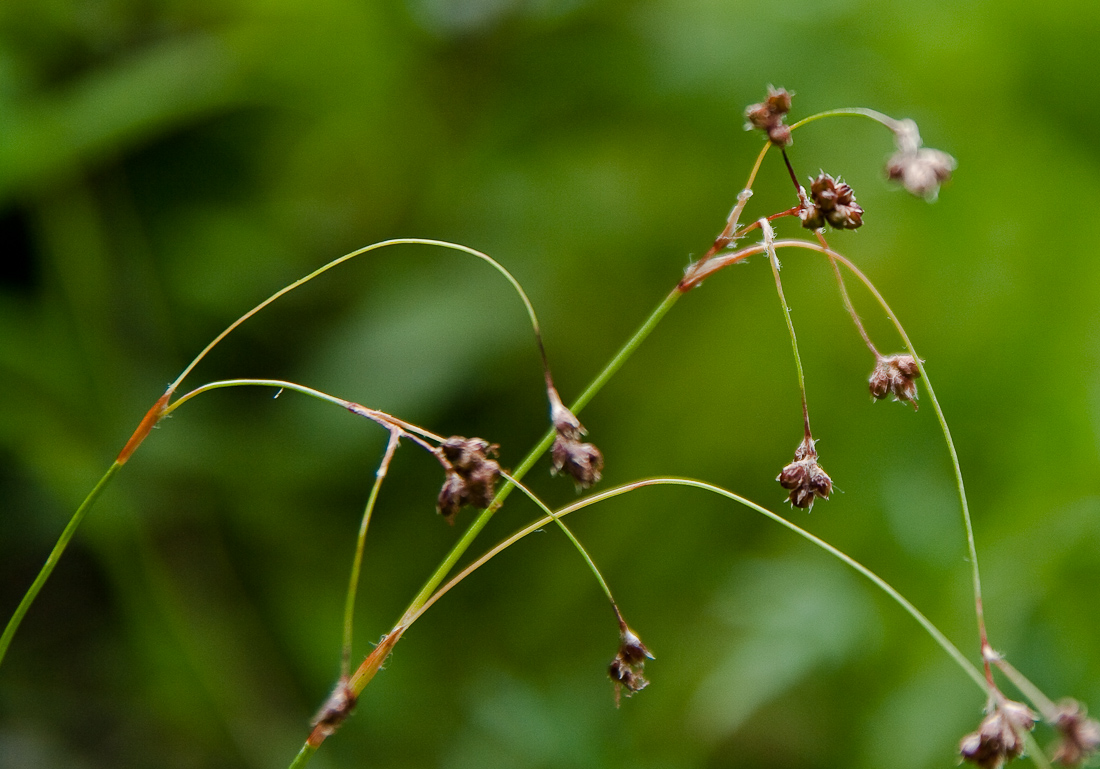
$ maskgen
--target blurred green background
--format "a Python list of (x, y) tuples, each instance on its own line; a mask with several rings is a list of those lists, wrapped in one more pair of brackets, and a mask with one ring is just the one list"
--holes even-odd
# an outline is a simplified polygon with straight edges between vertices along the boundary
[[(726, 2), (722, 0), (186, 0), (4, 0), (0, 21), (0, 614), (8, 618), (69, 517), (165, 386), (220, 329), (271, 292), (340, 254), (381, 239), (413, 235), (458, 241), (492, 253), (524, 283), (540, 315), (560, 392), (573, 399), (720, 230), (763, 140), (742, 130), (742, 111), (773, 83), (796, 91), (793, 119), (838, 106), (865, 106), (918, 120), (926, 143), (958, 157), (956, 177), (929, 206), (882, 181), (891, 136), (868, 120), (827, 120), (798, 131), (790, 154), (800, 175), (842, 173), (866, 210), (864, 229), (829, 237), (878, 283), (929, 363), (967, 474), (993, 643), (1052, 696), (1075, 695), (1100, 710), (1100, 506), (1096, 497), (1100, 388), (1097, 243), (1100, 100), (1094, 72), (1100, 12), (1096, 2)], [(695, 490), (657, 488), (625, 497), (571, 518), (651, 651), (650, 688), (616, 710), (605, 671), (618, 642), (608, 606), (580, 560), (556, 530), (522, 542), (446, 597), (409, 632), (348, 723), (313, 760), (316, 767), (953, 767), (958, 739), (980, 720), (981, 693), (909, 617), (854, 573), (761, 517)], [(342, 602), (356, 528), (386, 436), (376, 427), (301, 396), (243, 389), (210, 394), (184, 407), (150, 437), (97, 505), (23, 625), (0, 672), (0, 765), (15, 767), (278, 767), (288, 765), (338, 672)], [(786, 332), (765, 260), (727, 271), (686, 297), (581, 417), (608, 462), (602, 488), (652, 474), (686, 474), (728, 487), (786, 514), (887, 577), (970, 655), (978, 652), (963, 535), (948, 461), (931, 408), (867, 402), (871, 359), (845, 315), (826, 264), (807, 252), (784, 253), (786, 289), (800, 337), (821, 460), (842, 492), (810, 513), (784, 508), (775, 477), (800, 440), (798, 396)], [(442, 434), (479, 435), (501, 444), (501, 464), (514, 468), (547, 426), (537, 356), (521, 305), (498, 274), (468, 256), (405, 246), (359, 259), (251, 320), (203, 363), (188, 383), (238, 376), (289, 378), (399, 415)], [(449, 529), (433, 511), (442, 474), (433, 459), (407, 444), (395, 460), (368, 540), (355, 658), (387, 629), (468, 521)], [(778, 154), (769, 155), (746, 216), (782, 210), (794, 201)], [(515, 495), (473, 550), (479, 552), (535, 515)], [(884, 351), (900, 345), (865, 292), (852, 296)], [(555, 506), (576, 495), (541, 462), (529, 482)]]

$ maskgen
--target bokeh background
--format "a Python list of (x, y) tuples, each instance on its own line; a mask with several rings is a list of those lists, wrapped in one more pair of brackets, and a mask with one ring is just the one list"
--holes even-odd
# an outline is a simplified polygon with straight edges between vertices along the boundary
[[(616, 0), (4, 0), (0, 23), (0, 617), (9, 616), (71, 514), (166, 385), (218, 330), (276, 289), (350, 249), (397, 236), (444, 238), (491, 252), (528, 288), (563, 397), (574, 398), (719, 231), (763, 139), (742, 130), (742, 111), (773, 83), (796, 91), (793, 118), (840, 106), (866, 106), (919, 121), (925, 141), (958, 157), (956, 177), (930, 206), (882, 180), (891, 136), (869, 121), (842, 118), (801, 129), (790, 152), (799, 174), (842, 173), (867, 211), (863, 230), (830, 237), (878, 283), (929, 363), (968, 478), (993, 642), (1052, 696), (1075, 695), (1100, 710), (1100, 507), (1098, 503), (1100, 90), (1094, 77), (1100, 7), (1089, 0), (966, 2)], [(605, 669), (617, 646), (616, 627), (596, 584), (558, 531), (527, 539), (453, 591), (409, 632), (346, 726), (314, 758), (315, 767), (953, 767), (958, 739), (980, 720), (982, 694), (906, 614), (853, 572), (761, 517), (697, 490), (653, 489), (615, 500), (570, 520), (605, 572), (628, 619), (654, 652), (649, 689), (615, 709)], [(191, 402), (153, 434), (97, 504), (21, 629), (0, 672), (0, 764), (12, 767), (280, 767), (289, 764), (338, 672), (342, 604), (356, 527), (386, 437), (378, 427), (294, 394), (235, 389)], [(801, 251), (784, 255), (786, 288), (801, 341), (820, 457), (842, 492), (808, 513), (784, 508), (775, 477), (801, 438), (798, 399), (788, 339), (765, 260), (727, 271), (686, 297), (581, 417), (608, 461), (602, 488), (653, 474), (682, 474), (718, 483), (778, 510), (882, 573), (975, 659), (977, 650), (963, 533), (946, 452), (931, 408), (868, 402), (869, 356), (845, 315), (825, 263)], [(223, 343), (188, 381), (240, 376), (288, 378), (391, 412), (441, 433), (486, 436), (513, 468), (547, 427), (535, 346), (519, 300), (487, 265), (453, 252), (403, 246), (359, 259), (276, 304)], [(371, 530), (356, 628), (356, 659), (387, 629), (468, 521), (448, 528), (433, 511), (442, 473), (429, 455), (406, 445), (395, 460)], [(760, 216), (793, 204), (785, 170), (769, 155), (747, 215)], [(533, 517), (533, 506), (514, 495), (474, 549), (479, 552)], [(576, 498), (571, 482), (550, 477), (545, 458), (529, 481), (554, 506)], [(852, 295), (883, 350), (900, 346), (864, 290)]]

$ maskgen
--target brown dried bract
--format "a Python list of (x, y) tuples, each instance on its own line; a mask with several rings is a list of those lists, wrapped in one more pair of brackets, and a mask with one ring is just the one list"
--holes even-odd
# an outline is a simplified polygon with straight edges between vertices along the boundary
[(999, 769), (1008, 761), (1020, 756), (1025, 746), (1024, 734), (1033, 728), (1037, 717), (1024, 703), (1005, 700), (997, 705), (992, 712), (983, 719), (978, 731), (966, 735), (960, 742), (959, 751), (963, 760), (970, 762), (983, 769)]
[(1056, 715), (1051, 722), (1060, 735), (1052, 760), (1064, 766), (1078, 767), (1100, 749), (1100, 721), (1087, 718), (1087, 711), (1082, 704), (1072, 699), (1065, 699), (1058, 703)]
[(918, 394), (915, 380), (920, 378), (920, 370), (913, 356), (905, 354), (879, 358), (869, 381), (869, 390), (874, 399), (882, 399), (888, 396), (893, 396), (894, 400), (910, 403), (916, 411)]
[(819, 229), (827, 223), (835, 229), (856, 229), (862, 225), (863, 209), (856, 203), (853, 191), (849, 185), (823, 172), (811, 182), (810, 199), (806, 200), (799, 214), (803, 227), (810, 229)]
[(768, 95), (764, 102), (750, 105), (745, 112), (746, 121), (745, 130), (759, 129), (765, 132), (773, 143), (780, 147), (791, 145), (791, 132), (789, 127), (783, 124), (784, 118), (791, 108), (791, 94), (781, 88), (777, 89), (768, 85)]
[(817, 462), (818, 456), (814, 446), (816, 442), (811, 437), (806, 437), (796, 450), (793, 462), (784, 467), (777, 480), (782, 487), (789, 490), (788, 500), (794, 507), (810, 510), (817, 498), (827, 499), (832, 491), (832, 480)]
[(501, 473), (501, 467), (488, 455), (495, 455), (499, 447), (480, 438), (468, 438), (453, 436), (439, 446), (438, 455), (448, 473), (437, 500), (437, 510), (450, 524), (464, 504), (483, 509), (488, 507), (495, 495), (495, 484)]
[(325, 737), (331, 736), (337, 729), (351, 714), (357, 702), (357, 698), (346, 679), (341, 679), (319, 711), (311, 721), (311, 726), (318, 728), (323, 732)]
[(609, 666), (609, 675), (615, 686), (615, 703), (618, 708), (624, 688), (627, 698), (645, 688), (649, 683), (643, 676), (645, 659), (655, 659), (636, 634), (623, 623), (621, 633), (619, 650)]

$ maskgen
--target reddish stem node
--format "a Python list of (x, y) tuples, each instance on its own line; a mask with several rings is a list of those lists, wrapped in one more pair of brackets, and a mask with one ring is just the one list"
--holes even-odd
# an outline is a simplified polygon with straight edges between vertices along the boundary
[(136, 450), (164, 415), (174, 389), (169, 388), (154, 404), (145, 415), (134, 432), (117, 457), (116, 463), (120, 465), (124, 464)]

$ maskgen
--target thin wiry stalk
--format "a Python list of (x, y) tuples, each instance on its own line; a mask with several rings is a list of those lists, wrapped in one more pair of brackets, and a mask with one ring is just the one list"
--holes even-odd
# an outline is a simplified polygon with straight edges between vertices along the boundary
[(804, 436), (807, 441), (812, 440), (803, 367), (800, 357), (795, 329), (792, 320), (789, 307), (785, 299), (780, 274), (780, 266), (774, 246), (774, 231), (767, 219), (761, 219), (759, 223), (763, 234), (765, 247), (769, 257), (769, 262), (773, 274), (777, 292), (791, 340), (795, 364), (798, 378), (804, 425)]
[[(684, 478), (653, 478), (638, 481), (592, 495), (560, 509), (555, 515), (560, 518), (603, 501), (649, 486), (673, 485), (697, 488), (723, 496), (763, 515), (807, 540), (863, 575), (885, 593), (917, 621), (933, 639), (983, 691), (988, 693), (987, 684), (981, 673), (943, 633), (920, 611), (885, 580), (844, 552), (777, 514), (735, 493), (706, 482)], [(406, 627), (464, 579), (498, 554), (530, 534), (542, 528), (553, 519), (546, 516), (521, 529), (488, 551), (465, 568), (432, 595), (418, 611), (409, 618)]]
[[(443, 441), (442, 437), (420, 427), (390, 415), (300, 384), (284, 380), (241, 378), (208, 383), (195, 389), (180, 397), (165, 409), (165, 417), (184, 403), (201, 394), (212, 390), (231, 387), (250, 386), (267, 387), (298, 392), (323, 401), (337, 405), (351, 412), (369, 419), (388, 429), (397, 427), (415, 441), (417, 436), (439, 443)], [(430, 451), (431, 446), (424, 446)]]
[(540, 327), (532, 305), (523, 288), (510, 272), (494, 259), (481, 251), (459, 244), (434, 239), (412, 238), (400, 238), (375, 243), (356, 250), (335, 259), (300, 279), (281, 289), (247, 312), (231, 324), (208, 344), (187, 366), (168, 388), (168, 392), (174, 392), (188, 375), (207, 354), (239, 326), (278, 299), (343, 263), (367, 253), (391, 246), (402, 245), (422, 245), (435, 246), (468, 254), (485, 261), (507, 279), (521, 299), (529, 316), (536, 337), (544, 367), (547, 363), (542, 344)]
[(1051, 764), (1044, 752), (1034, 737), (1030, 732), (1024, 732), (1023, 736), (1027, 747), (1026, 752), (1027, 756), (1034, 762), (1039, 769), (1053, 769)]
[(790, 126), (791, 132), (805, 125), (827, 117), (842, 116), (855, 116), (868, 118), (883, 125), (892, 131), (897, 131), (900, 122), (880, 112), (864, 108), (840, 108), (815, 114), (798, 121)]
[(868, 277), (844, 256), (829, 248), (803, 240), (784, 240), (773, 243), (775, 248), (801, 248), (819, 252), (839, 261), (861, 281), (874, 297), (891, 321), (917, 365), (943, 433), (953, 467), (966, 535), (975, 601), (975, 607), (984, 667), (988, 684), (995, 688), (987, 655), (990, 648), (985, 627), (980, 574), (972, 523), (959, 459), (947, 422), (923, 363), (897, 316)]
[(12, 616), (9, 620), (0, 639), (0, 664), (1, 664), (23, 619), (63, 554), (76, 530), (94, 503), (123, 464), (116, 461), (109, 467), (77, 509), (64, 529), (50, 554), (33, 582), (24, 595)]
[(1057, 706), (1025, 676), (1018, 670), (999, 655), (992, 662), (1034, 706), (1042, 715), (1046, 721), (1051, 722), (1057, 717)]
[[(985, 626), (979, 566), (969, 506), (958, 456), (947, 422), (923, 363), (900, 321), (884, 298), (867, 276), (845, 257), (827, 246), (797, 239), (776, 240), (771, 244), (771, 248), (800, 248), (818, 252), (842, 264), (858, 278), (872, 294), (894, 326), (917, 365), (946, 442), (954, 473), (966, 535), (975, 601), (975, 609), (986, 681), (989, 687), (996, 688), (986, 653), (990, 648)], [(767, 245), (757, 244), (727, 255), (713, 258), (692, 273), (691, 285), (680, 287), (686, 290), (719, 270), (767, 250)], [(864, 114), (861, 112), (840, 112), (836, 114)]]
[(605, 579), (587, 551), (573, 533), (560, 518), (558, 514), (554, 513), (541, 499), (515, 478), (502, 473), (503, 476), (513, 484), (542, 510), (548, 516), (554, 521), (576, 548), (589, 567), (612, 606), (618, 615), (617, 604)]
[[(862, 321), (852, 303), (842, 274), (836, 260), (830, 256), (829, 262), (837, 282), (843, 303), (858, 332), (866, 345), (872, 353), (877, 361), (881, 359), (881, 355), (873, 343)], [(819, 229), (815, 234), (819, 242), (823, 247), (828, 248), (828, 243)]]
[(376, 478), (367, 501), (358, 534), (345, 605), (344, 630), (341, 664), (341, 678), (346, 679), (350, 673), (350, 661), (352, 646), (353, 624), (354, 610), (364, 552), (366, 536), (381, 486), (387, 474), (389, 465), (398, 446), (402, 431), (396, 428), (391, 428), (385, 452), (376, 472)]

